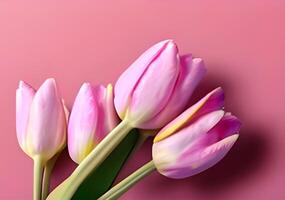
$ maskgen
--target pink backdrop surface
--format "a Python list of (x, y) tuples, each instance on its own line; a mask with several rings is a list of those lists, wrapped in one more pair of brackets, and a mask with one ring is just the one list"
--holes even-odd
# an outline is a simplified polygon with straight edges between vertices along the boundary
[[(226, 109), (239, 116), (243, 123), (240, 139), (225, 159), (217, 165), (206, 172), (184, 180), (172, 180), (164, 177), (155, 172), (125, 194), (121, 199), (155, 199), (159, 200), (166, 199), (220, 200), (285, 199), (285, 123), (284, 118), (285, 104), (285, 1), (256, 0), (244, 1), (182, 1), (159, 1), (73, 1), (0, 1), (0, 89), (1, 93), (0, 114), (0, 159), (0, 199), (14, 199), (27, 200), (32, 199), (32, 160), (25, 155), (18, 146), (15, 130), (15, 90), (20, 79), (25, 80), (37, 88), (47, 77), (56, 77), (62, 94), (70, 108), (80, 86), (85, 80), (94, 84), (115, 82), (120, 73), (141, 53), (152, 44), (164, 39), (173, 38), (179, 46), (181, 53), (191, 53), (204, 59), (208, 69), (208, 73), (196, 93), (194, 99), (202, 96), (215, 87), (222, 86), (226, 92)], [(125, 176), (150, 158), (150, 140), (146, 144), (128, 164), (121, 173), (120, 178)], [(57, 165), (52, 180), (53, 187), (66, 177), (75, 166), (66, 153), (59, 160), (65, 165)]]

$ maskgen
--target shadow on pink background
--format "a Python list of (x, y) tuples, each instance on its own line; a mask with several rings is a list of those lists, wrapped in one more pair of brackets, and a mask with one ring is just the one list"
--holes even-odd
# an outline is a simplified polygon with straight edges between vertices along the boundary
[[(20, 79), (24, 80), (37, 87), (48, 77), (55, 77), (60, 87), (62, 95), (70, 107), (81, 84), (85, 81), (93, 83), (114, 83), (121, 72), (136, 59), (138, 55), (155, 42), (168, 38), (173, 38), (180, 48), (181, 53), (192, 52), (195, 56), (204, 58), (209, 72), (193, 97), (193, 102), (217, 86), (222, 86), (226, 92), (226, 108), (241, 118), (243, 125), (240, 139), (225, 159), (217, 165), (206, 172), (184, 180), (172, 180), (164, 177), (155, 172), (124, 195), (121, 199), (145, 199), (214, 200), (229, 199), (233, 200), (248, 199), (269, 199), (280, 200), (285, 199), (285, 123), (284, 119), (285, 107), (285, 28), (284, 24), (285, 14), (285, 2), (280, 0), (272, 1), (267, 0), (237, 1), (169, 1), (133, 1), (126, 1), (51, 1), (47, 2), (25, 1), (0, 1), (0, 85), (1, 97), (0, 112), (1, 137), (0, 144), (0, 199), (12, 199), (27, 200), (32, 199), (32, 160), (27, 157), (18, 146), (15, 130), (15, 90)], [(151, 158), (151, 141), (148, 141), (140, 151), (128, 163), (120, 175), (119, 180)], [(60, 159), (61, 165), (57, 165), (52, 181), (53, 188), (76, 167), (66, 153)]]

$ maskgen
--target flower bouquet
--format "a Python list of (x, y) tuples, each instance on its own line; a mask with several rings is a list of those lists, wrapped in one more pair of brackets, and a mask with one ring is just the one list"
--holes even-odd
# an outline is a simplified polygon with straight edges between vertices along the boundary
[[(89, 83), (84, 83), (80, 89), (70, 112), (66, 107), (53, 78), (47, 79), (37, 90), (21, 80), (16, 93), (16, 127), (18, 142), (23, 151), (34, 160), (34, 200), (101, 199), (99, 200), (117, 199), (137, 182), (156, 170), (164, 176), (175, 179), (179, 179), (189, 177), (204, 171), (217, 163), (226, 155), (238, 138), (238, 134), (241, 124), (239, 120), (230, 113), (224, 111), (224, 93), (221, 87), (216, 88), (195, 104), (187, 108), (191, 96), (195, 89), (206, 73), (206, 69), (202, 60), (191, 55), (179, 55), (177, 46), (171, 39), (156, 44), (143, 53), (129, 68), (121, 74), (114, 87), (110, 84), (106, 87), (99, 85), (94, 87)], [(113, 186), (113, 182), (121, 167), (131, 152), (138, 148), (147, 137), (154, 137), (152, 148), (152, 159), (120, 182)], [(64, 148), (68, 148), (71, 159), (79, 165), (59, 186), (49, 193), (49, 178), (57, 158)], [(104, 185), (102, 190), (89, 197), (84, 197), (84, 191), (90, 191), (99, 186), (98, 184)], [(104, 178), (105, 174), (109, 179), (100, 178), (97, 185), (85, 184), (88, 179), (95, 179), (99, 176)], [(125, 152), (114, 155), (114, 151), (119, 151), (119, 147), (125, 148)], [(120, 160), (113, 159), (110, 163), (110, 156), (120, 157)], [(134, 139), (125, 140), (134, 135), (139, 135)]]

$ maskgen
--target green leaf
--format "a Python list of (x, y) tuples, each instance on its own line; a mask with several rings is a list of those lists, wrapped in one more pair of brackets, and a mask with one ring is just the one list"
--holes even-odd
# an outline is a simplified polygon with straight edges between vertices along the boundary
[(128, 135), (112, 153), (108, 157), (91, 175), (86, 178), (86, 179), (80, 186), (74, 195), (72, 200), (93, 200), (98, 198), (106, 192), (112, 185), (120, 170), (126, 161), (128, 157), (132, 151), (138, 140), (139, 132), (134, 128)]

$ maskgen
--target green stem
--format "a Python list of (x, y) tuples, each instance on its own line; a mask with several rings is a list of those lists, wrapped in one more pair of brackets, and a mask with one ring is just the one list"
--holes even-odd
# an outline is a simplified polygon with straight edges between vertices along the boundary
[(100, 165), (108, 156), (118, 145), (127, 135), (132, 128), (127, 121), (124, 120), (116, 127), (101, 141), (79, 165), (63, 184), (59, 185), (59, 187), (54, 190), (47, 199), (52, 200), (58, 199), (65, 200), (70, 200), (80, 185), (88, 175)]
[(57, 159), (59, 156), (61, 152), (58, 153), (47, 162), (44, 168), (43, 178), (42, 189), (42, 200), (45, 200), (47, 198), (49, 191), (50, 177), (55, 164)]
[(126, 178), (113, 187), (98, 199), (99, 200), (112, 200), (117, 199), (134, 185), (139, 181), (148, 175), (156, 169), (154, 164), (152, 160), (151, 161), (144, 165)]
[(44, 165), (42, 160), (39, 156), (35, 156), (37, 157), (34, 157), (34, 184), (33, 188), (34, 192), (33, 197), (34, 200), (41, 200), (42, 177), (43, 171), (43, 167)]

